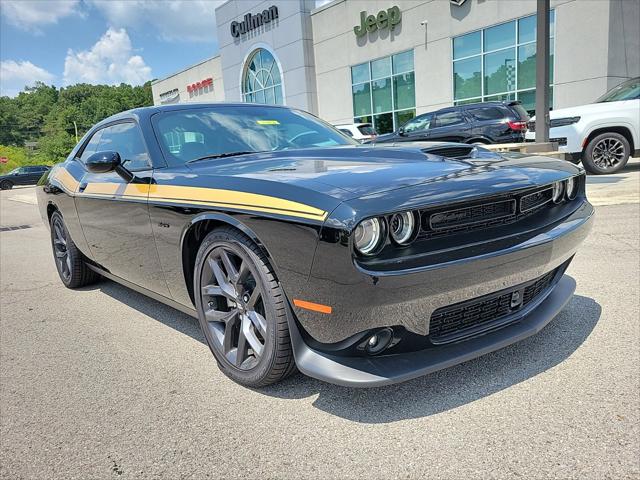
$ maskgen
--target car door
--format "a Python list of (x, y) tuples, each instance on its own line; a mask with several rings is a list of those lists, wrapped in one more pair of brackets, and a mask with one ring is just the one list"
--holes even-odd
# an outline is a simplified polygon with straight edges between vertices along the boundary
[(80, 153), (79, 161), (84, 162), (94, 152), (117, 151), (124, 167), (134, 175), (133, 180), (129, 181), (114, 171), (106, 173), (92, 173), (87, 170), (80, 183), (76, 198), (76, 207), (82, 229), (94, 260), (109, 272), (130, 282), (165, 296), (169, 294), (156, 250), (148, 209), (148, 196), (153, 170), (144, 139), (138, 125), (133, 121), (124, 121), (106, 126), (94, 133)]
[(430, 128), (434, 117), (434, 113), (428, 113), (416, 117), (405, 124), (400, 131), (400, 134), (396, 140), (399, 141), (424, 141), (428, 140)]
[(29, 167), (20, 167), (14, 175), (12, 179), (13, 184), (16, 185), (28, 185), (30, 180), (30, 175), (27, 169)]
[(471, 137), (471, 123), (467, 121), (466, 117), (458, 110), (439, 111), (436, 115), (432, 125), (428, 132), (428, 140), (433, 141), (464, 142)]
[(26, 167), (25, 185), (35, 185), (43, 174), (43, 170), (39, 167), (33, 166), (35, 167)]

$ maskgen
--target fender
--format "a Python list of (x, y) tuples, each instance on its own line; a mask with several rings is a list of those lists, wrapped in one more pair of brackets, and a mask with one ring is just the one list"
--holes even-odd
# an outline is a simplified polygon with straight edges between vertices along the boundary
[[(614, 121), (608, 120), (604, 122), (600, 122), (597, 118), (592, 122), (590, 122), (589, 126), (586, 130), (582, 142), (582, 149), (586, 148), (585, 142), (595, 130), (610, 128), (626, 128), (630, 132), (634, 145), (633, 147), (637, 149), (640, 143), (636, 129), (632, 124), (626, 121), (617, 119)], [(633, 152), (631, 152), (632, 156)]]
[(264, 251), (268, 258), (271, 265), (276, 269), (275, 260), (264, 243), (259, 238), (257, 234), (250, 228), (236, 218), (227, 214), (215, 212), (208, 212), (206, 213), (202, 213), (192, 218), (184, 227), (181, 233), (180, 242), (180, 247), (181, 251), (184, 251), (184, 242), (188, 232), (198, 224), (203, 221), (211, 220), (228, 224), (238, 229), (250, 238)]

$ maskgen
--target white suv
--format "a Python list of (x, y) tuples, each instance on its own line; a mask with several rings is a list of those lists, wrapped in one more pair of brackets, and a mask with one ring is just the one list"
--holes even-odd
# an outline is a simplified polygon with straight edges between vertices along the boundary
[[(640, 155), (640, 78), (635, 78), (621, 84), (609, 91), (592, 104), (554, 110), (550, 112), (550, 141), (559, 142), (559, 151), (567, 153), (567, 158), (575, 163), (582, 162), (585, 169), (594, 174), (605, 174), (617, 172), (625, 166), (630, 156)], [(529, 130), (525, 137), (527, 141), (535, 141), (535, 116), (529, 124)]]
[(358, 141), (362, 142), (375, 139), (377, 134), (372, 125), (368, 123), (359, 123), (355, 124), (349, 124), (333, 125), (340, 131), (348, 136), (353, 138)]

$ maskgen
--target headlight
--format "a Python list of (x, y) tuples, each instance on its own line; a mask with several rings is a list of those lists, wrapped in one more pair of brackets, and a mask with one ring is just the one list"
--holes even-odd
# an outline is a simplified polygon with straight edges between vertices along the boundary
[(562, 182), (555, 182), (553, 185), (552, 195), (552, 199), (555, 204), (559, 203), (562, 199), (564, 191), (564, 183)]
[(416, 230), (416, 224), (413, 212), (396, 213), (392, 215), (389, 220), (389, 228), (392, 240), (401, 245), (405, 245), (411, 242), (412, 239)]
[(382, 235), (382, 226), (380, 222), (377, 218), (373, 218), (362, 221), (356, 228), (354, 232), (354, 244), (357, 251), (361, 254), (368, 255), (374, 252), (381, 243)]
[(550, 127), (556, 127), (567, 126), (579, 122), (581, 117), (577, 116), (573, 117), (569, 117), (554, 119), (550, 120)]
[(569, 178), (566, 182), (566, 194), (568, 199), (571, 200), (575, 199), (576, 195), (577, 195), (578, 185), (577, 177), (573, 177)]

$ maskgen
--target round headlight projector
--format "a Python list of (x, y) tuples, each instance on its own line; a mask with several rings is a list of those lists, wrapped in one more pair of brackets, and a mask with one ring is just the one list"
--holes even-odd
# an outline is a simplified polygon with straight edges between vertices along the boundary
[(564, 190), (564, 186), (563, 182), (555, 182), (552, 187), (552, 201), (557, 204), (558, 202), (559, 204), (561, 200), (562, 201)]
[(411, 241), (415, 230), (415, 222), (413, 213), (409, 212), (402, 213), (398, 213), (391, 216), (389, 222), (389, 228), (392, 240), (401, 245), (406, 245)]
[(374, 253), (380, 243), (382, 236), (382, 227), (380, 222), (376, 217), (362, 221), (356, 228), (354, 234), (354, 243), (356, 250), (362, 254), (367, 255)]

